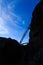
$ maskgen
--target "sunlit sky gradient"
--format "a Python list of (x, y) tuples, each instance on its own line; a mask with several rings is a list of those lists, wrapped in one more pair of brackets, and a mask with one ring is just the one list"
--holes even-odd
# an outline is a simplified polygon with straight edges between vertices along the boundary
[[(31, 21), (32, 13), (34, 9), (34, 8), (39, 1), (40, 0), (0, 0), (0, 37), (5, 37), (10, 38), (8, 37), (15, 39), (20, 42), (21, 39), (25, 30), (26, 30), (29, 25)], [(24, 42), (28, 42), (29, 38), (29, 30), (23, 42), (26, 43)]]

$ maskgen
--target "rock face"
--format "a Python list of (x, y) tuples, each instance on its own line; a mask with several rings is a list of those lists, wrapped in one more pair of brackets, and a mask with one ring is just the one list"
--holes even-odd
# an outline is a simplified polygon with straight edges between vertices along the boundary
[(30, 41), (29, 39), (30, 47), (30, 52), (28, 54), (30, 53), (28, 60), (29, 58), (29, 65), (43, 65), (43, 1), (39, 2), (38, 4), (35, 8), (32, 15), (32, 18), (30, 26)]
[(19, 64), (23, 65), (25, 53), (25, 47), (24, 46), (19, 44), (19, 42), (17, 42), (17, 41), (10, 38), (6, 39), (8, 38), (4, 38), (0, 37), (0, 65), (21, 65)]

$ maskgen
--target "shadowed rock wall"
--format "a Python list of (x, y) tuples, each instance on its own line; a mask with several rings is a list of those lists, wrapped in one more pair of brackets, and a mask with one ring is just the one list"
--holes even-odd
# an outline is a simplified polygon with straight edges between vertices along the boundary
[[(29, 65), (43, 65), (43, 1), (40, 1), (35, 8), (32, 15), (32, 18), (30, 26), (30, 39), (29, 41), (30, 45), (30, 50), (31, 48), (30, 53), (28, 60), (29, 58)], [(28, 54), (29, 54), (29, 53), (28, 52)]]
[(20, 65), (24, 64), (24, 60), (25, 52), (25, 47), (24, 46), (19, 44), (20, 43), (15, 40), (10, 38), (6, 39), (8, 38), (4, 38), (0, 37), (0, 61), (1, 59), (0, 64), (0, 65), (4, 64), (2, 65), (18, 65), (22, 64)]

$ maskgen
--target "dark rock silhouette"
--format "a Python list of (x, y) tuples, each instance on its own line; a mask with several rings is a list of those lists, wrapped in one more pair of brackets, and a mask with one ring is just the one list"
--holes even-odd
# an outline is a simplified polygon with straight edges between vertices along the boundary
[(25, 47), (23, 45), (19, 44), (20, 43), (15, 40), (10, 38), (6, 39), (8, 38), (4, 38), (0, 37), (0, 61), (1, 59), (0, 64), (0, 65), (4, 64), (2, 65), (22, 65), (24, 61), (25, 51)]
[(34, 10), (32, 16), (32, 18), (30, 26), (30, 41), (29, 39), (30, 47), (30, 52), (28, 54), (30, 53), (29, 58), (29, 65), (43, 65), (43, 0), (41, 0), (37, 5)]
[(24, 46), (24, 45), (19, 44), (19, 42), (13, 39), (9, 38), (4, 38), (0, 37), (0, 65), (43, 65), (43, 0), (41, 0), (35, 8), (32, 15), (32, 18), (30, 26), (30, 39), (28, 44)]

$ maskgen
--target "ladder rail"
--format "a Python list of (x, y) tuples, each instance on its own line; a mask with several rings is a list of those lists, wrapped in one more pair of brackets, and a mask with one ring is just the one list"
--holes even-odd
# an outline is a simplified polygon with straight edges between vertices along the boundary
[(21, 44), (23, 40), (27, 33), (30, 28), (29, 26), (24, 33), (20, 41)]

